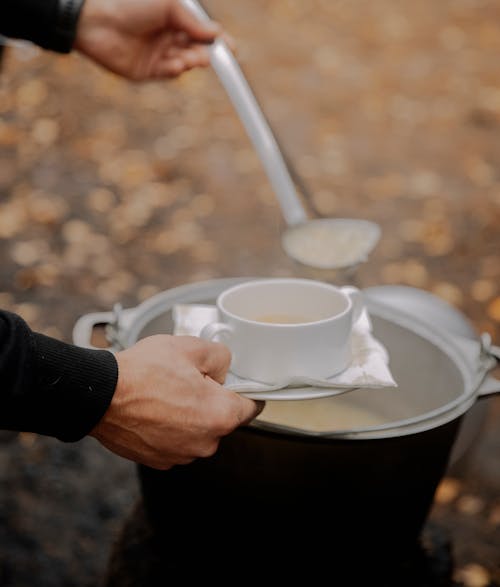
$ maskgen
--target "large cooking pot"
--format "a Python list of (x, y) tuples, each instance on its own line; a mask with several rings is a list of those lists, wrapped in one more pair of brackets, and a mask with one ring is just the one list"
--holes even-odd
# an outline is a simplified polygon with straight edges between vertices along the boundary
[[(221, 564), (229, 573), (250, 568), (249, 560), (265, 560), (270, 574), (282, 577), (286, 568), (290, 578), (306, 572), (309, 579), (323, 577), (328, 569), (350, 574), (387, 572), (392, 560), (416, 544), (429, 511), (436, 488), (446, 471), (464, 419), (480, 399), (500, 391), (500, 382), (489, 375), (500, 349), (490, 346), (487, 337), (468, 337), (444, 331), (373, 295), (366, 295), (375, 335), (389, 350), (391, 370), (398, 384), (398, 389), (360, 390), (327, 399), (290, 402), (270, 401), (257, 419), (222, 439), (216, 455), (165, 471), (139, 466), (139, 475), (144, 503), (172, 569), (183, 577), (220, 576)], [(105, 323), (113, 349), (126, 348), (148, 335), (173, 332), (172, 307), (180, 303), (213, 303), (220, 292), (244, 279), (222, 279), (179, 287), (157, 295), (133, 309), (85, 315), (74, 325), (74, 343), (90, 347), (90, 332), (96, 323)]]

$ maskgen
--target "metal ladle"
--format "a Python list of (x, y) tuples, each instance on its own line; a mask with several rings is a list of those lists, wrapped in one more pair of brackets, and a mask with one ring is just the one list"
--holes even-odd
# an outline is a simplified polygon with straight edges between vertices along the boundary
[[(335, 269), (355, 266), (359, 263), (365, 261), (379, 240), (381, 231), (378, 224), (365, 220), (349, 218), (323, 218), (309, 219), (297, 193), (295, 183), (299, 186), (304, 197), (313, 208), (313, 199), (304, 182), (280, 146), (252, 90), (231, 50), (222, 39), (217, 39), (210, 47), (210, 58), (211, 64), (232, 102), (257, 152), (276, 195), (286, 223), (288, 227), (282, 235), (282, 246), (289, 256), (304, 265), (320, 269)], [(201, 21), (207, 21), (211, 18), (197, 0), (183, 0), (184, 5)]]

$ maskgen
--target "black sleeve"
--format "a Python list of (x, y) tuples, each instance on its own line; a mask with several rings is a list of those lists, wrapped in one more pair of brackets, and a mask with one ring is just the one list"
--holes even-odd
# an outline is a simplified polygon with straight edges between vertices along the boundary
[(103, 416), (112, 399), (118, 378), (118, 369), (116, 359), (110, 351), (81, 348), (32, 331), (20, 317), (9, 312), (0, 311), (0, 428), (6, 430), (27, 431), (55, 437), (63, 441), (77, 441), (89, 433)]
[(0, 34), (9, 37), (29, 40), (43, 48), (63, 53), (70, 53), (75, 39), (77, 23), (84, 0), (0, 0)]

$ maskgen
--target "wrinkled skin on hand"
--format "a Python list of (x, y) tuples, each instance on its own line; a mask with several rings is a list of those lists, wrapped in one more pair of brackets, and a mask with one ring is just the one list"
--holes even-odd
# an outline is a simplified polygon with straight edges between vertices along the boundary
[(101, 421), (90, 434), (113, 452), (132, 461), (159, 469), (166, 469), (178, 464), (186, 464), (197, 458), (212, 456), (217, 449), (220, 439), (241, 425), (248, 423), (260, 413), (264, 404), (248, 399), (222, 387), (230, 362), (230, 351), (222, 344), (204, 341), (196, 337), (182, 336), (155, 335), (144, 339), (116, 355), (119, 371), (117, 387), (111, 404)]
[(86, 0), (80, 16), (74, 48), (87, 57), (109, 70), (123, 77), (136, 81), (176, 77), (185, 71), (197, 67), (203, 67), (209, 65), (209, 56), (207, 44), (212, 42), (222, 32), (220, 26), (214, 22), (201, 22), (177, 0)]

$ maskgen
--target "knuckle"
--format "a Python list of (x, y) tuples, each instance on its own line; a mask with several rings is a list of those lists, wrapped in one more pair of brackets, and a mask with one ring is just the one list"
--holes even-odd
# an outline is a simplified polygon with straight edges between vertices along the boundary
[(240, 419), (239, 418), (236, 410), (232, 410), (227, 413), (225, 417), (220, 419), (218, 423), (218, 431), (221, 436), (225, 436), (233, 432), (235, 428), (237, 428), (240, 423)]
[(166, 461), (161, 459), (162, 460), (155, 460), (149, 463), (146, 463), (146, 465), (157, 470), (164, 471), (169, 470), (173, 465), (174, 464), (170, 461)]
[(226, 366), (229, 366), (232, 357), (230, 349), (225, 345), (221, 343), (214, 343), (218, 345), (219, 353), (221, 358), (221, 362)]
[(211, 457), (212, 456), (217, 452), (219, 444), (219, 440), (213, 440), (210, 442), (208, 442), (203, 445), (200, 450), (200, 457), (205, 458)]

